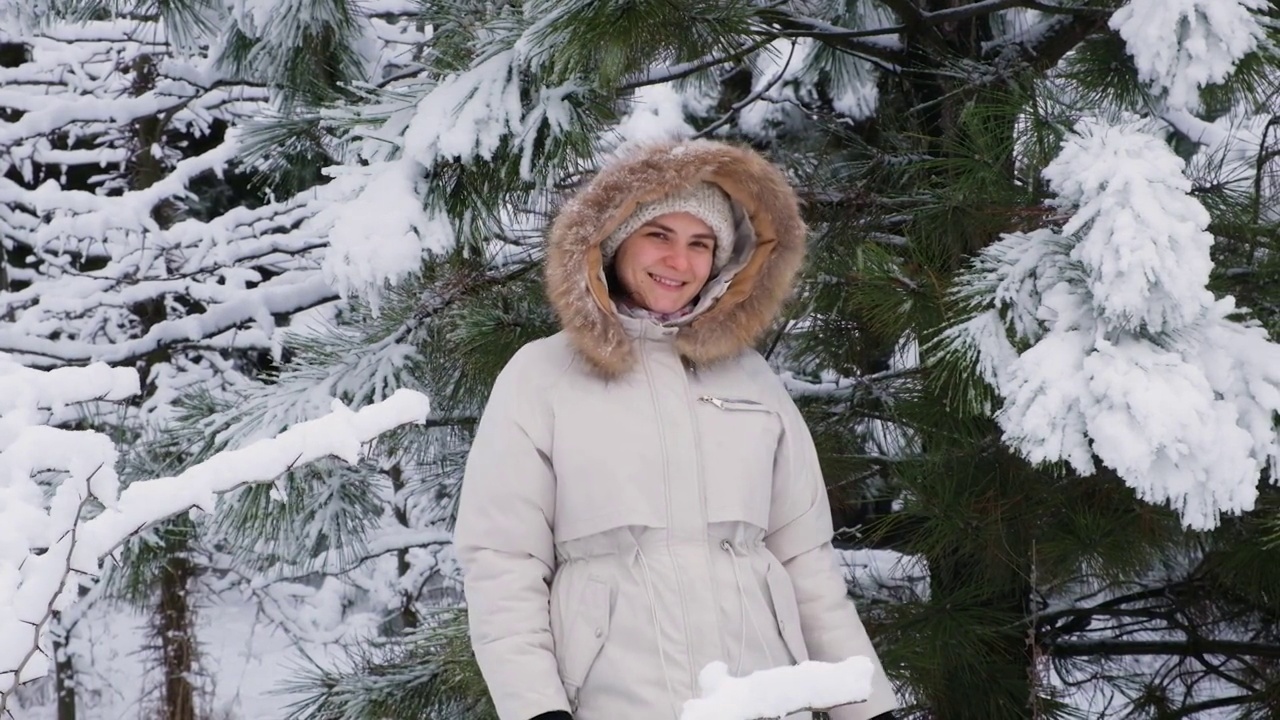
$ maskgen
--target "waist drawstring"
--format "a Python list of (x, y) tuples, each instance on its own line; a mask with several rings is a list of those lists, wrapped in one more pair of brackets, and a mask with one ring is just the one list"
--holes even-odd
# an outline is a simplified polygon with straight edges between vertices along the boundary
[(738, 667), (734, 675), (741, 676), (741, 665), (745, 655), (746, 625), (749, 618), (756, 635), (764, 651), (770, 667), (777, 666), (763, 634), (746, 598), (745, 588), (742, 582), (738, 564), (738, 556), (731, 542), (726, 539), (721, 541), (721, 547), (730, 555), (733, 572), (739, 595), (740, 602), (741, 630)]
[(644, 578), (646, 593), (649, 603), (653, 627), (664, 680), (666, 684), (669, 701), (672, 707), (673, 718), (678, 718), (680, 714), (677, 704), (676, 696), (672, 685), (670, 672), (668, 668), (656, 603), (656, 596), (654, 592), (649, 569), (642, 549), (637, 544), (636, 550)]

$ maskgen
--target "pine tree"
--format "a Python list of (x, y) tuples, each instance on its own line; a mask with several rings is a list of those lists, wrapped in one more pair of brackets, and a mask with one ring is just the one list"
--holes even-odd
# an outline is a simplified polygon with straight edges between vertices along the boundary
[[(444, 525), (470, 427), (496, 372), (520, 344), (554, 329), (538, 293), (539, 232), (557, 203), (620, 140), (669, 133), (749, 141), (789, 168), (803, 196), (813, 233), (810, 265), (789, 316), (762, 348), (804, 403), (850, 546), (892, 550), (924, 568), (927, 587), (855, 588), (887, 665), (915, 715), (950, 719), (1100, 716), (1177, 718), (1219, 707), (1246, 718), (1276, 712), (1274, 554), (1265, 520), (1274, 514), (1275, 494), (1260, 472), (1261, 499), (1208, 529), (1187, 530), (1184, 514), (1137, 494), (1123, 468), (1078, 463), (1009, 442), (994, 412), (1006, 399), (990, 373), (942, 341), (978, 309), (974, 289), (999, 266), (1002, 237), (1040, 237), (1049, 250), (1073, 215), (1048, 169), (1086, 121), (1109, 126), (1142, 120), (1143, 135), (1189, 159), (1190, 192), (1204, 207), (1213, 238), (1211, 290), (1236, 294), (1267, 328), (1277, 328), (1269, 277), (1274, 264), (1269, 102), (1277, 75), (1265, 5), (1254, 0), (1066, 0), (1055, 5), (1029, 1), (857, 0), (776, 5), (733, 0), (440, 3), (388, 23), (404, 32), (428, 27), (402, 71), (351, 82), (289, 75), (297, 57), (334, 47), (303, 34), (247, 32), (238, 53), (277, 60), (289, 103), (277, 120), (256, 127), (263, 164), (287, 170), (300, 157), (327, 157), (337, 202), (324, 268), (349, 302), (327, 328), (291, 334), (292, 358), (275, 380), (245, 389), (258, 409), (236, 423), (210, 405), (207, 437), (222, 443), (299, 413), (316, 385), (366, 403), (400, 386), (424, 388), (436, 401), (433, 428), (405, 436), (368, 470), (368, 484), (423, 497), (423, 527)], [(459, 615), (434, 616), (420, 594), (371, 605), (402, 623), (382, 626), (381, 650), (356, 657), (348, 673), (319, 670), (310, 680), (316, 698), (296, 708), (299, 717), (487, 717), (491, 711), (459, 637)], [(271, 530), (248, 496), (232, 514), (238, 538)], [(300, 563), (309, 568), (345, 543), (325, 534)], [(272, 154), (265, 138), (312, 138)], [(1035, 325), (1015, 314), (1002, 318), (1020, 333)], [(1033, 336), (1006, 338), (1022, 354)], [(356, 359), (344, 351), (362, 344), (375, 350)], [(373, 18), (356, 18), (347, 27), (374, 27)]]
[[(124, 456), (125, 478), (138, 477), (127, 469), (159, 470), (144, 457), (145, 438), (161, 433), (173, 414), (174, 399), (191, 392), (240, 383), (272, 364), (273, 334), (292, 314), (335, 298), (311, 257), (320, 243), (296, 224), (310, 213), (306, 202), (274, 203), (253, 180), (266, 175), (236, 157), (242, 145), (236, 125), (267, 112), (269, 95), (263, 80), (216, 71), (209, 56), (226, 9), (209, 2), (68, 2), (4, 5), (0, 44), (4, 49), (0, 132), (0, 351), (31, 367), (54, 368), (102, 361), (136, 369), (144, 379), (144, 392), (125, 409), (91, 410), (78, 426), (99, 428), (138, 452)], [(201, 570), (192, 557), (196, 525), (182, 518), (158, 528), (131, 548), (132, 562), (116, 573), (118, 594), (151, 612), (158, 692), (152, 700), (156, 717), (194, 718), (199, 698), (194, 582)], [(58, 647), (60, 718), (74, 718), (73, 661)], [(200, 458), (170, 454), (167, 466), (188, 465)], [(55, 644), (74, 628), (68, 624), (55, 630)]]

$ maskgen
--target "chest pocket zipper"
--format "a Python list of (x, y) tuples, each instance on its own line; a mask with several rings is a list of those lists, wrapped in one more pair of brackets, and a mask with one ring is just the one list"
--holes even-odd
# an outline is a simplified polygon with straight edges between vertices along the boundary
[(771, 413), (773, 411), (769, 407), (757, 401), (746, 399), (735, 399), (721, 398), (708, 395), (703, 395), (698, 397), (699, 401), (712, 405), (722, 410)]

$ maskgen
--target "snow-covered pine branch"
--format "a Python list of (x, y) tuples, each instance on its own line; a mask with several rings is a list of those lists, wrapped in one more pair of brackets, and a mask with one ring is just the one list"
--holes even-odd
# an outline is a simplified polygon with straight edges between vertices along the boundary
[(1196, 112), (1201, 106), (1200, 93), (1205, 87), (1225, 82), (1241, 59), (1259, 48), (1266, 36), (1262, 15), (1271, 5), (1267, 0), (1131, 0), (1111, 17), (1109, 24), (1124, 40), (1138, 70), (1139, 79), (1161, 96), (1169, 109)]
[[(69, 20), (48, 6), (38, 21), (0, 25), (0, 43), (24, 51), (23, 62), (0, 70), (0, 173), (0, 314), (0, 349), (26, 365), (47, 368), (100, 361), (123, 364), (145, 361), (152, 371), (142, 382), (164, 399), (233, 369), (226, 357), (269, 352), (279, 344), (274, 333), (296, 313), (337, 299), (345, 286), (331, 287), (321, 266), (330, 237), (342, 237), (340, 219), (380, 220), (366, 239), (390, 232), (396, 218), (422, 204), (384, 181), (372, 183), (382, 206), (349, 205), (370, 179), (354, 171), (292, 196), (237, 197), (263, 168), (252, 155), (256, 139), (241, 128), (271, 113), (278, 94), (271, 84), (295, 58), (282, 57), (283, 43), (324, 23), (336, 23), (350, 39), (360, 83), (399, 73), (410, 59), (404, 51), (423, 39), (408, 18), (419, 10), (411, 3), (380, 3), (375, 7), (349, 6), (350, 19), (313, 16), (269, 2), (201, 5), (207, 23), (166, 13), (103, 13), (90, 20)], [(415, 270), (417, 262), (374, 242), (400, 273)], [(260, 43), (241, 66), (228, 58), (253, 41)], [(147, 411), (164, 404), (150, 396), (143, 401)], [(335, 158), (339, 166), (356, 156)]]
[[(425, 396), (405, 389), (354, 413), (335, 399), (330, 413), (243, 448), (221, 452), (173, 477), (134, 482), (120, 492), (115, 467), (117, 451), (107, 436), (91, 431), (68, 431), (43, 425), (68, 405), (95, 399), (121, 400), (139, 392), (136, 372), (96, 365), (44, 373), (0, 360), (0, 526), (0, 713), (16, 684), (44, 675), (48, 651), (42, 647), (42, 633), (54, 610), (63, 610), (75, 601), (68, 581), (76, 574), (97, 576), (101, 560), (134, 534), (166, 518), (197, 507), (211, 512), (217, 496), (247, 484), (269, 482), (293, 468), (331, 455), (352, 464), (358, 461), (365, 445), (387, 431), (406, 424), (426, 421), (430, 408)], [(91, 518), (84, 517), (91, 504), (102, 506)], [(54, 487), (49, 501), (42, 483)]]
[(972, 305), (974, 316), (942, 336), (941, 347), (970, 355), (1003, 401), (996, 415), (1010, 447), (1035, 463), (1067, 461), (1078, 474), (1093, 474), (1096, 458), (1114, 471), (1146, 501), (1172, 505), (1189, 528), (1214, 528), (1222, 514), (1252, 510), (1263, 470), (1269, 467), (1275, 479), (1280, 450), (1275, 418), (1280, 409), (1280, 349), (1261, 328), (1242, 320), (1232, 298), (1215, 299), (1207, 287), (1211, 270), (1209, 214), (1193, 196), (1180, 159), (1141, 123), (1107, 124), (1087, 119), (1066, 139), (1061, 153), (1044, 173), (1071, 219), (1061, 228), (1009, 234), (985, 250), (958, 282), (956, 296)]
[(294, 231), (299, 223), (298, 202), (221, 211), (216, 194), (239, 168), (240, 134), (230, 127), (267, 107), (271, 93), (262, 85), (217, 73), (206, 54), (183, 52), (173, 46), (167, 25), (151, 16), (123, 13), (82, 22), (67, 21), (52, 13), (34, 27), (4, 26), (0, 41), (25, 50), (22, 63), (0, 69), (0, 106), (8, 110), (0, 126), (0, 232), (6, 266), (0, 272), (0, 350), (29, 366), (46, 368), (100, 361), (129, 364), (146, 359), (152, 373), (142, 383), (160, 390), (144, 400), (149, 405), (211, 375), (226, 353), (269, 349), (276, 323), (299, 310), (337, 297), (319, 278), (317, 243), (270, 237)]

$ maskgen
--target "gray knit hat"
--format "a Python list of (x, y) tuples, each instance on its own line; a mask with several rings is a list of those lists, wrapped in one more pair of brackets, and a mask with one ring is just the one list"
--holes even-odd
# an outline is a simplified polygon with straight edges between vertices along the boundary
[(601, 243), (601, 250), (604, 262), (608, 264), (622, 242), (643, 225), (656, 217), (671, 213), (686, 212), (700, 219), (710, 227), (716, 237), (712, 270), (713, 274), (722, 269), (729, 259), (735, 243), (734, 218), (730, 197), (717, 186), (705, 181), (699, 182), (685, 190), (667, 195), (650, 202), (640, 204), (632, 214)]

